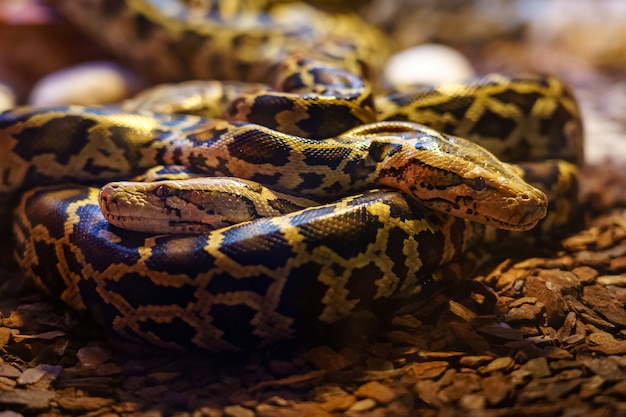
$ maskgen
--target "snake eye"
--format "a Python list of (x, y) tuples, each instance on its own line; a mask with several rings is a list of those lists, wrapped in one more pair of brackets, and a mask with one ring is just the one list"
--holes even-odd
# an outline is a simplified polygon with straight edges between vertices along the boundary
[(486, 182), (483, 177), (478, 177), (474, 178), (471, 184), (472, 189), (476, 191), (481, 191), (486, 190), (487, 186)]
[(160, 185), (155, 189), (154, 194), (159, 198), (163, 198), (167, 197), (169, 193), (169, 189), (168, 187), (164, 185)]

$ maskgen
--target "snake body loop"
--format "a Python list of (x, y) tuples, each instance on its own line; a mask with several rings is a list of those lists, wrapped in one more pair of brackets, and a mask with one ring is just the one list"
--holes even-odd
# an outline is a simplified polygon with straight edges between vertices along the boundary
[[(239, 82), (198, 81), (162, 86), (116, 106), (90, 107), (15, 108), (0, 115), (0, 201), (5, 207), (17, 201), (13, 228), (17, 257), (25, 276), (77, 310), (88, 310), (117, 334), (165, 347), (221, 351), (263, 347), (347, 317), (356, 310), (392, 305), (400, 307), (422, 299), (442, 283), (442, 271), (471, 248), (501, 236), (492, 226), (520, 232), (538, 226), (540, 233), (565, 225), (574, 213), (576, 166), (582, 159), (580, 115), (571, 92), (555, 78), (488, 76), (474, 81), (372, 94), (371, 81), (360, 78), (377, 63), (375, 30), (368, 29), (362, 40), (348, 35), (366, 26), (350, 17), (337, 17), (315, 12), (304, 27), (294, 12), (300, 5), (270, 5), (251, 14), (224, 4), (203, 14), (174, 1), (121, 0), (64, 2), (68, 15), (84, 17), (89, 6), (100, 11), (91, 26), (98, 32), (117, 24), (137, 55), (135, 65), (159, 68), (153, 77), (170, 81), (200, 75), (268, 83), (268, 73), (281, 68), (275, 88)], [(297, 53), (322, 44), (324, 49), (310, 57)], [(220, 61), (205, 74), (202, 63)], [(114, 37), (105, 42), (120, 48)], [(527, 159), (531, 164), (510, 165)]]
[[(113, 110), (88, 110), (80, 108), (56, 108), (14, 114), (16, 118), (27, 117), (32, 123), (59, 113), (71, 126), (72, 134), (81, 136), (75, 140), (87, 140), (78, 154), (72, 156), (74, 163), (83, 166), (83, 172), (75, 172), (77, 167), (65, 164), (59, 156), (44, 167), (40, 158), (50, 158), (50, 148), (41, 154), (42, 142), (59, 133), (57, 121), (37, 128), (36, 136), (18, 144), (28, 157), (15, 161), (17, 166), (6, 169), (7, 177), (21, 188), (41, 184), (41, 176), (52, 183), (70, 177), (79, 181), (127, 175), (157, 165), (183, 165), (213, 176), (226, 176), (250, 179), (273, 187), (310, 197), (333, 199), (374, 187), (390, 187), (401, 191), (428, 206), (463, 217), (513, 230), (525, 230), (531, 228), (546, 214), (547, 200), (543, 193), (523, 181), (511, 166), (501, 163), (490, 153), (471, 142), (441, 134), (428, 128), (408, 122), (391, 122), (366, 125), (349, 131), (338, 137), (319, 141), (283, 134), (255, 124), (234, 124), (219, 120), (208, 121), (197, 118), (164, 118), (158, 115), (122, 115)], [(105, 128), (128, 140), (124, 156), (114, 135), (101, 141)], [(127, 159), (118, 164), (119, 171), (113, 172), (110, 162), (114, 154)], [(39, 172), (52, 168), (52, 162), (58, 162), (53, 172)], [(17, 156), (14, 148), (6, 150)]]
[(272, 83), (278, 67), (292, 54), (303, 52), (335, 62), (351, 72), (373, 80), (380, 71), (389, 51), (387, 40), (380, 32), (351, 13), (330, 14), (301, 2), (279, 1), (247, 2), (238, 0), (199, 2), (180, 0), (92, 0), (85, 1), (52, 0), (68, 18), (141, 72), (160, 82), (182, 81), (192, 79), (209, 79)]

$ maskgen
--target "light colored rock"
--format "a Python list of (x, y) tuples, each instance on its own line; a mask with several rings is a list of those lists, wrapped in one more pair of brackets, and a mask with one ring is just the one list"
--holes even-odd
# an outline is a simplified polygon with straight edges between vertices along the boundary
[(7, 110), (14, 107), (16, 103), (15, 95), (11, 88), (3, 84), (0, 84), (0, 112)]
[(445, 45), (433, 44), (425, 44), (396, 53), (387, 62), (384, 73), (386, 82), (391, 85), (414, 84), (431, 84), (452, 81), (458, 81), (473, 77), (475, 73), (473, 68), (468, 59), (456, 50)]
[(136, 75), (127, 69), (113, 62), (97, 61), (69, 67), (47, 75), (38, 81), (32, 90), (28, 100), (29, 104), (39, 106), (64, 105), (70, 104), (89, 105), (113, 103), (120, 101), (136, 92), (140, 83)]

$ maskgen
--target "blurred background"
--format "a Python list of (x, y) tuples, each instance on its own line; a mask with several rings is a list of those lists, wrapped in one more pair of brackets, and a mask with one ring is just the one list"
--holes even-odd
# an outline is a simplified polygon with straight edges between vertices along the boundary
[[(323, 7), (349, 7), (391, 36), (396, 51), (423, 45), (443, 45), (453, 48), (444, 52), (425, 49), (411, 59), (419, 59), (413, 65), (439, 75), (444, 67), (457, 75), (498, 71), (553, 73), (566, 80), (575, 88), (583, 109), (587, 141), (585, 150), (588, 164), (601, 164), (608, 161), (619, 165), (626, 162), (626, 115), (626, 0), (362, 0), (347, 2), (319, 0)], [(80, 63), (93, 62), (110, 64), (115, 59), (65, 21), (41, 0), (0, 0), (0, 108), (7, 108), (17, 104), (45, 104), (47, 91), (40, 86), (46, 76)], [(116, 88), (110, 80), (108, 91), (101, 101), (114, 101), (135, 92), (145, 86), (141, 78), (115, 63), (116, 76), (122, 79)], [(399, 67), (407, 67), (403, 60)]]

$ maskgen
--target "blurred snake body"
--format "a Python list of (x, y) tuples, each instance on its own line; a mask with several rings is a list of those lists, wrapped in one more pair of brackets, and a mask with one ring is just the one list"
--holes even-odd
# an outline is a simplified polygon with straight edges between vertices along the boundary
[[(240, 71), (230, 74), (245, 81), (266, 82), (263, 68), (279, 73), (274, 88), (238, 82), (195, 82), (158, 87), (118, 106), (94, 107), (15, 108), (0, 115), (0, 202), (17, 202), (13, 227), (17, 258), (27, 277), (77, 310), (88, 310), (118, 334), (164, 347), (221, 351), (264, 347), (380, 304), (401, 305), (426, 296), (440, 281), (442, 268), (495, 233), (490, 227), (519, 231), (564, 224), (573, 212), (576, 166), (582, 159), (580, 117), (571, 91), (555, 78), (488, 76), (469, 82), (398, 90), (375, 96), (364, 76), (377, 66), (369, 59), (376, 42), (353, 41), (327, 13), (308, 26), (294, 26), (281, 20), (305, 5), (280, 5), (264, 14), (233, 13), (230, 26), (220, 21), (231, 43), (220, 53), (216, 37), (199, 23), (229, 13), (222, 9), (201, 15), (176, 2), (122, 1), (115, 0), (99, 11), (100, 21), (86, 24), (101, 30), (112, 22), (122, 26), (131, 43), (150, 44), (158, 33), (170, 40), (155, 46), (155, 61), (170, 55), (174, 40), (196, 38), (192, 68), (204, 68), (199, 62), (219, 53)], [(260, 47), (276, 52), (258, 57), (258, 64), (244, 52), (247, 39), (237, 25), (252, 21), (266, 31)], [(173, 73), (152, 75), (170, 80), (204, 76), (219, 79), (221, 73), (202, 74), (177, 71), (174, 57), (165, 66)], [(104, 2), (67, 2), (67, 15), (87, 16), (85, 8), (100, 9)], [(325, 46), (321, 56), (302, 57), (303, 44), (293, 45), (291, 38)], [(509, 161), (532, 161), (523, 167), (501, 162), (494, 154)], [(365, 24), (350, 16), (347, 28)], [(138, 66), (148, 59), (144, 48)]]

